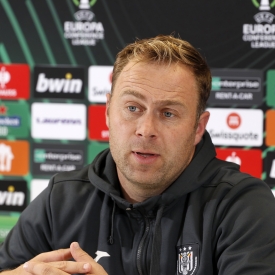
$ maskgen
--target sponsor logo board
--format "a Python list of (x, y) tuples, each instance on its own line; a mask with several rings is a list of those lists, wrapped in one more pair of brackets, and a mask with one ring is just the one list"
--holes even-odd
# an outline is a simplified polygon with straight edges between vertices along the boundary
[(258, 109), (241, 109), (210, 108), (206, 109), (210, 112), (210, 118), (208, 124), (206, 128), (210, 135), (214, 144), (220, 146), (253, 146), (257, 147), (263, 145), (263, 111)]
[(41, 103), (32, 103), (32, 127), (31, 134), (33, 138), (38, 139), (76, 140), (84, 140), (86, 137), (86, 106), (83, 104), (42, 103)]
[(261, 178), (262, 174), (262, 151), (258, 149), (249, 149), (249, 150), (234, 148), (228, 148), (224, 149), (220, 148), (216, 148), (217, 156), (217, 158), (227, 161), (235, 163), (239, 165), (240, 165), (240, 171), (247, 173), (255, 177), (260, 178)]
[(88, 78), (89, 78), (88, 83), (88, 90), (89, 88), (88, 97), (90, 102), (105, 103), (106, 101), (106, 94), (111, 92), (112, 74), (113, 66), (91, 66), (89, 67)]
[(91, 10), (91, 8), (98, 0), (72, 0), (75, 5), (78, 9), (74, 14), (75, 21), (68, 20), (63, 22), (64, 38), (70, 40), (73, 46), (96, 46), (97, 42), (104, 39), (104, 27), (102, 22), (96, 20), (95, 15)]
[(32, 181), (31, 179), (30, 194), (30, 199), (31, 201), (35, 199), (48, 185), (49, 181), (48, 179), (33, 179)]
[(234, 104), (241, 106), (247, 106), (258, 105), (262, 104), (263, 96), (262, 83), (263, 75), (262, 71), (258, 70), (246, 70), (224, 69), (215, 69), (211, 70), (212, 76), (212, 88), (208, 102), (209, 104), (213, 104), (223, 106), (230, 106)]
[(4, 211), (21, 212), (24, 210), (27, 205), (27, 182), (23, 180), (0, 180), (0, 211)]
[(20, 101), (22, 102), (0, 102), (0, 136), (1, 138), (6, 137), (25, 138), (29, 136), (29, 123), (30, 119), (29, 106), (25, 101)]
[(32, 168), (33, 166), (33, 175), (48, 175), (50, 176), (56, 173), (61, 172), (74, 170), (82, 168), (85, 163), (85, 152), (86, 154), (85, 146), (80, 144), (65, 145), (61, 144), (33, 144), (32, 155), (33, 163)]
[(271, 107), (275, 107), (275, 70), (271, 70), (267, 71), (267, 105)]
[(24, 99), (28, 99), (30, 95), (30, 70), (28, 64), (0, 64), (0, 99), (11, 100)]
[(275, 0), (250, 0), (254, 6), (258, 11), (253, 17), (250, 22), (243, 24), (242, 29), (243, 34), (242, 38), (244, 42), (249, 43), (251, 48), (257, 49), (261, 48), (266, 49), (275, 48), (275, 27), (274, 20), (275, 16), (272, 12), (274, 11), (275, 4)]
[(275, 146), (275, 126), (274, 128), (275, 122), (275, 110), (268, 110), (266, 113), (266, 137), (265, 142), (267, 146)]
[(78, 99), (82, 100), (85, 96), (84, 92), (85, 82), (85, 68), (78, 66), (36, 66), (34, 69), (34, 98), (46, 98), (69, 99)]
[(89, 133), (89, 139), (93, 140), (104, 141), (108, 141), (109, 139), (109, 130), (106, 124), (105, 113), (106, 109), (106, 105), (90, 105), (88, 110), (88, 114), (89, 118), (88, 117)]
[(0, 174), (4, 175), (4, 176), (8, 175), (9, 176), (23, 176), (28, 174), (29, 172), (29, 143), (26, 141), (14, 141), (0, 140)]

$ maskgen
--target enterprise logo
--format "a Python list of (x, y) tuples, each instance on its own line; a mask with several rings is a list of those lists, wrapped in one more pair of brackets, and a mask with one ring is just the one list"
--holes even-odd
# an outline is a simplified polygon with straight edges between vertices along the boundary
[(253, 79), (239, 79), (219, 78), (217, 77), (213, 79), (212, 84), (213, 85), (212, 89), (215, 90), (229, 89), (246, 90), (246, 89), (254, 91), (252, 90), (254, 90), (258, 91), (260, 87), (261, 83), (259, 78)]
[(69, 171), (83, 168), (82, 167), (85, 162), (86, 150), (85, 146), (80, 144), (69, 145), (65, 145), (61, 144), (60, 145), (52, 144), (33, 144), (33, 163), (32, 165), (33, 169), (33, 173), (37, 175), (48, 175), (50, 176), (58, 172)]
[(35, 161), (37, 162), (54, 161), (65, 162), (63, 161), (72, 162), (77, 162), (82, 161), (83, 156), (82, 155), (81, 153), (77, 152), (47, 152), (44, 150), (38, 150), (38, 148), (35, 152)]
[(263, 110), (241, 109), (233, 109), (211, 108), (207, 109), (211, 113), (207, 128), (207, 129), (215, 145), (228, 146), (261, 146), (263, 142)]
[(259, 105), (262, 104), (262, 99), (263, 95), (262, 90), (262, 81), (263, 77), (262, 72), (258, 70), (222, 69), (211, 70), (212, 76), (212, 89), (208, 103), (213, 104), (228, 106), (235, 104), (246, 106), (251, 106), (255, 104)]

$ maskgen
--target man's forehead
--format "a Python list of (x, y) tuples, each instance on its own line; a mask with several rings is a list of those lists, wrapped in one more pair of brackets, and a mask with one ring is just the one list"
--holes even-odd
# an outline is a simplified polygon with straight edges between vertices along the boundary
[(152, 62), (138, 62), (130, 61), (124, 68), (118, 78), (119, 86), (130, 87), (134, 86), (136, 84), (146, 87), (150, 89), (158, 89), (166, 91), (175, 92), (182, 91), (187, 89), (190, 90), (190, 88), (197, 90), (196, 83), (194, 76), (191, 70), (187, 66), (177, 63), (167, 64)]
[(122, 73), (129, 73), (134, 70), (135, 71), (145, 71), (149, 68), (148, 67), (157, 69), (168, 70), (172, 70), (176, 68), (174, 67), (180, 64), (176, 63), (170, 63), (163, 62), (145, 61), (138, 61), (132, 60), (128, 62), (121, 72)]

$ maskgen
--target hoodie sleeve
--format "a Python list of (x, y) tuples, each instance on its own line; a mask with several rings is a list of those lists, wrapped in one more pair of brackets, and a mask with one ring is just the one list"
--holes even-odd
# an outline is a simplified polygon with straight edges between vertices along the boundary
[(275, 199), (269, 187), (260, 180), (252, 178), (247, 178), (232, 188), (230, 192), (226, 195), (220, 204), (218, 212), (218, 224), (215, 237), (216, 249), (216, 256), (218, 275), (230, 275), (234, 274), (251, 275), (258, 274), (275, 275)]
[(51, 219), (51, 212), (49, 203), (49, 199), (53, 184), (53, 180), (51, 180), (47, 188), (34, 199), (22, 213), (17, 223), (9, 233), (5, 240), (0, 247), (0, 271), (2, 270), (15, 268), (25, 262), (31, 259), (35, 256), (46, 251), (52, 250), (51, 233), (52, 224)]

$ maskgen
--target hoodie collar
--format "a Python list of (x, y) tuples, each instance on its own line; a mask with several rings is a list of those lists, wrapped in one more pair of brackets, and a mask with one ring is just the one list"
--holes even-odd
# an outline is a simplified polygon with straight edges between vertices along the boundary
[(191, 192), (199, 187), (209, 179), (213, 174), (213, 170), (209, 174), (206, 168), (211, 161), (215, 158), (216, 154), (214, 146), (207, 131), (206, 131), (201, 141), (196, 147), (193, 159), (187, 167), (177, 179), (174, 183), (169, 186), (162, 194), (151, 198), (143, 202), (132, 205), (123, 198), (117, 173), (116, 166), (112, 157), (109, 149), (107, 149), (98, 155), (90, 166), (89, 169), (89, 178), (92, 184), (115, 200), (118, 206), (125, 209), (134, 207), (135, 208), (152, 209), (162, 204), (167, 206), (177, 198)]

